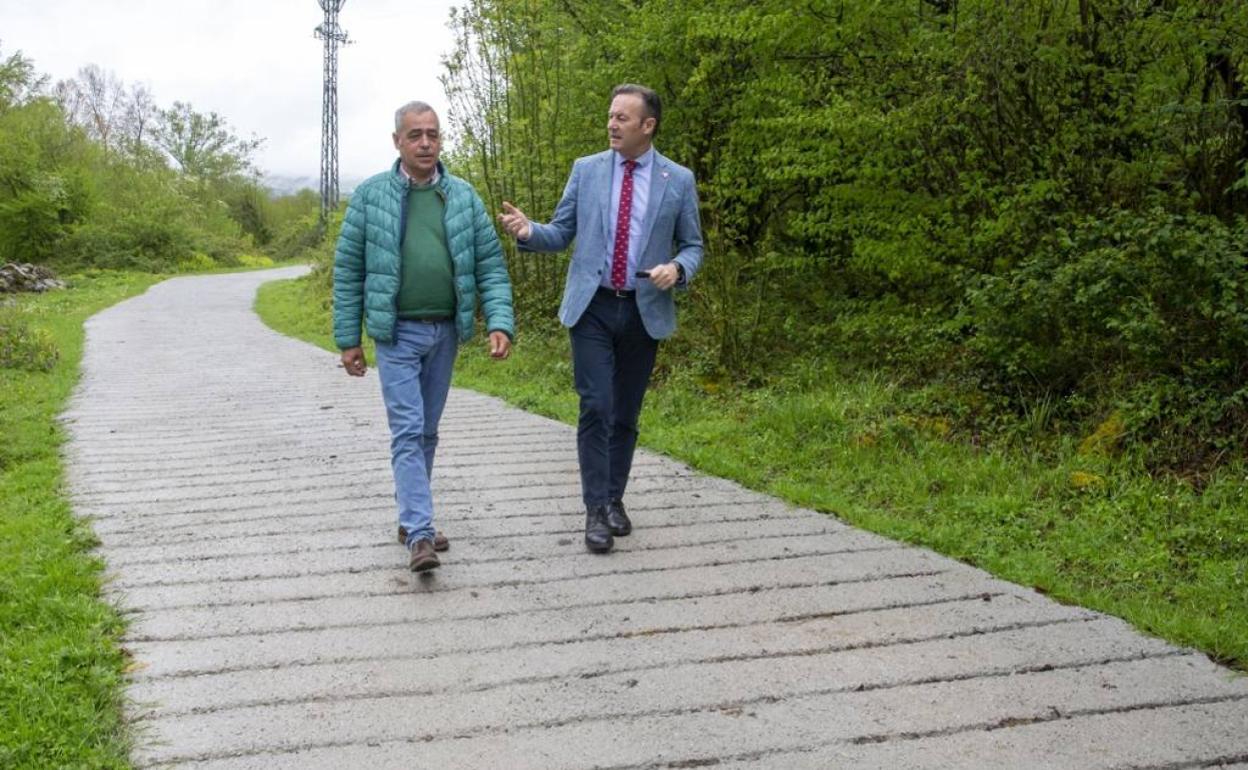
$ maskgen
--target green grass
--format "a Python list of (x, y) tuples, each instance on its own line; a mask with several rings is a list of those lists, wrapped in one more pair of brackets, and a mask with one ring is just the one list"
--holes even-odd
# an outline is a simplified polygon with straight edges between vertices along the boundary
[[(1248, 671), (1248, 466), (1241, 462), (1222, 468), (1201, 491), (1181, 481), (1152, 478), (1132, 458), (1080, 455), (1076, 440), (1044, 440), (1042, 448), (1030, 448), (1018, 440), (986, 448), (949, 430), (947, 422), (912, 413), (916, 398), (882, 377), (822, 371), (791, 373), (765, 388), (746, 391), (695, 379), (665, 353), (660, 349), (661, 384), (648, 394), (641, 427), (642, 443), (701, 469), (891, 537), (923, 545), (1068, 602), (1119, 615), (1147, 632), (1203, 650), (1223, 662)], [(501, 364), (471, 350), (460, 353), (454, 384), (503, 397), (512, 404), (570, 423), (576, 414), (566, 331), (554, 326), (522, 330), (512, 357)], [(327, 313), (307, 281), (270, 284), (262, 289), (256, 308), (273, 328), (332, 349)]]
[(127, 736), (120, 709), (125, 659), (118, 642), (123, 625), (115, 610), (100, 600), (101, 563), (89, 551), (96, 544), (88, 526), (74, 519), (64, 493), (63, 467), (59, 451), (64, 435), (55, 421), (77, 381), (83, 342), (82, 322), (96, 311), (144, 290), (161, 277), (135, 274), (105, 273), (73, 279), (70, 289), (39, 295), (18, 295), (16, 313), (47, 332), (59, 350), (59, 359), (50, 371), (24, 371), (0, 368), (0, 566), (0, 767), (66, 767), (127, 768)]

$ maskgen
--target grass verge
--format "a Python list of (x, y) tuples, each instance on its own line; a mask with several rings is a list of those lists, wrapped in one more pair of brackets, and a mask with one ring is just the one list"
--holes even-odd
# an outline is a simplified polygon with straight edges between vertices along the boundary
[[(101, 563), (90, 552), (96, 542), (88, 526), (74, 518), (64, 492), (60, 449), (64, 436), (56, 420), (78, 379), (84, 336), (82, 322), (95, 312), (146, 289), (163, 277), (111, 272), (73, 278), (69, 289), (38, 295), (18, 295), (4, 311), (9, 323), (19, 322), (32, 328), (42, 355), (54, 349), (58, 354), (50, 370), (0, 368), (0, 571), (0, 768), (88, 767), (95, 768), (128, 768), (128, 741), (120, 707), (125, 659), (118, 642), (123, 625), (117, 613), (100, 599)], [(0, 346), (13, 338), (0, 334)]]
[[(795, 371), (764, 388), (746, 390), (697, 380), (660, 351), (663, 382), (649, 392), (640, 430), (643, 444), (711, 473), (885, 535), (933, 549), (1068, 602), (1108, 612), (1175, 643), (1197, 647), (1222, 662), (1248, 671), (1248, 468), (1243, 462), (1223, 467), (1200, 491), (1181, 481), (1150, 477), (1132, 457), (1080, 452), (1076, 440), (1015, 441), (985, 448), (950, 430), (948, 421), (912, 412), (916, 398), (881, 376)], [(499, 363), (468, 349), (460, 353), (454, 384), (496, 395), (517, 406), (570, 423), (576, 415), (566, 331), (554, 326), (526, 330), (509, 360)], [(261, 317), (277, 330), (333, 350), (328, 315), (314, 287), (305, 280), (265, 285), (256, 302)]]

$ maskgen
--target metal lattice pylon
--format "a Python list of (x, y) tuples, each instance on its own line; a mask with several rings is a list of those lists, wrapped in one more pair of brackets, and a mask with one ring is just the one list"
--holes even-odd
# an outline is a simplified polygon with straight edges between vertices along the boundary
[(320, 186), (322, 223), (326, 220), (330, 212), (336, 209), (339, 201), (338, 168), (338, 134), (337, 73), (338, 47), (349, 43), (347, 33), (338, 25), (338, 13), (347, 0), (317, 0), (324, 13), (324, 20), (314, 31), (315, 37), (324, 41), (324, 60)]

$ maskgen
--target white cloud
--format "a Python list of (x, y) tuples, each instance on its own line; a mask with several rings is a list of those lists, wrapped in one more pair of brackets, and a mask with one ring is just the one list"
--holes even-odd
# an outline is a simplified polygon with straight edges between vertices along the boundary
[[(0, 54), (20, 50), (33, 61), (37, 70), (56, 79), (73, 77), (80, 67), (93, 63), (124, 81), (149, 85), (159, 105), (167, 106), (176, 100), (190, 102), (198, 111), (214, 111), (226, 118), (239, 134), (260, 136), (266, 140), (257, 160), (266, 173), (315, 177), (319, 176), (322, 82), (322, 44), (312, 33), (324, 16), (316, 0), (113, 0), (0, 0)], [(454, 42), (446, 23), (455, 0), (346, 0), (339, 21), (354, 42), (339, 50), (339, 170), (343, 178), (365, 177), (384, 168), (396, 156), (390, 139), (394, 108), (411, 99), (426, 100), (445, 116), (447, 101), (440, 84), (441, 60)]]

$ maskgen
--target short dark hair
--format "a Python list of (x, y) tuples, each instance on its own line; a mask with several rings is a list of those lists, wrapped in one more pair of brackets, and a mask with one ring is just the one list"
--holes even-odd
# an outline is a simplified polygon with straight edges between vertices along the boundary
[(647, 87), (636, 84), (625, 83), (616, 86), (611, 93), (612, 99), (621, 94), (631, 94), (640, 96), (647, 113), (647, 117), (652, 117), (655, 121), (652, 137), (657, 136), (661, 120), (661, 102), (657, 92)]

